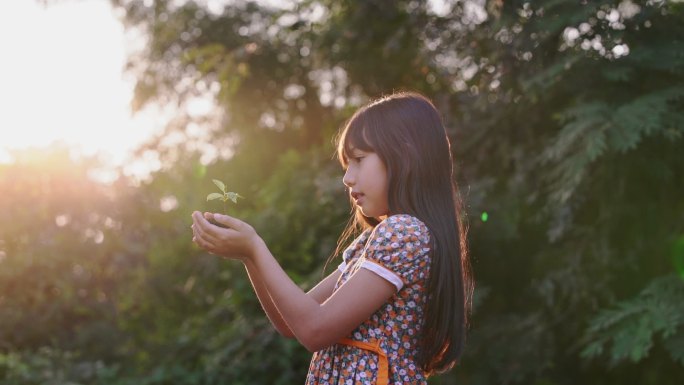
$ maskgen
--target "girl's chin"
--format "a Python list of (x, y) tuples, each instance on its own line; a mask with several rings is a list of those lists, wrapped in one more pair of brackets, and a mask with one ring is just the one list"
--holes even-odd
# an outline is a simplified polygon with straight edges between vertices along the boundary
[(363, 207), (359, 206), (359, 208), (362, 214), (367, 217), (371, 218), (375, 218), (381, 220), (383, 220), (388, 215), (377, 212), (377, 211), (365, 209)]
[(365, 217), (369, 217), (370, 218), (374, 217), (370, 211), (365, 209), (361, 206), (358, 206), (358, 207), (360, 211)]

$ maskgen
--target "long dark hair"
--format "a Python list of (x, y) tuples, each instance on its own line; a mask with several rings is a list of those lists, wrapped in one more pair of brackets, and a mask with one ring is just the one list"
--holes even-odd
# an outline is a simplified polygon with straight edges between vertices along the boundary
[[(345, 124), (337, 139), (337, 152), (340, 163), (346, 168), (352, 148), (375, 153), (380, 157), (386, 166), (388, 180), (388, 200), (389, 214), (409, 214), (421, 220), (430, 229), (431, 255), (430, 273), (427, 284), (428, 298), (417, 360), (418, 364), (429, 374), (448, 370), (457, 362), (463, 351), (473, 288), (466, 242), (466, 227), (460, 198), (455, 180), (449, 139), (439, 114), (433, 104), (422, 95), (409, 92), (400, 92), (376, 100), (359, 109)], [(361, 229), (374, 227), (379, 223), (377, 219), (364, 216), (357, 207), (338, 243), (338, 249)]]

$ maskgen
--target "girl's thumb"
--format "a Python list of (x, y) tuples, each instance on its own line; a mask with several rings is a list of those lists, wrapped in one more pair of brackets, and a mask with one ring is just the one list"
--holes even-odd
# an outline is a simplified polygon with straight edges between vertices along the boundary
[(226, 215), (215, 213), (213, 215), (215, 221), (228, 226), (228, 227), (235, 228), (238, 223), (236, 219)]

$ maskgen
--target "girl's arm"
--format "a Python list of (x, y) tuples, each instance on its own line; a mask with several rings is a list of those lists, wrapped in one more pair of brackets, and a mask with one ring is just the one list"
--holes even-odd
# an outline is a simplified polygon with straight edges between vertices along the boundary
[[(250, 260), (246, 260), (245, 265), (248, 275), (258, 299), (263, 309), (274, 328), (282, 335), (288, 338), (294, 338), (295, 336), (290, 328), (285, 321), (273, 302), (272, 298), (254, 263)], [(321, 303), (331, 295), (335, 284), (340, 274), (339, 270), (337, 269), (306, 294), (311, 297), (319, 303)]]
[(265, 284), (272, 296), (274, 302), (299, 342), (312, 352), (317, 351), (334, 343), (346, 336), (361, 323), (370, 318), (396, 291), (393, 285), (373, 272), (361, 268), (341, 287), (323, 303), (319, 303), (302, 291), (287, 275), (261, 240), (257, 245), (251, 258), (262, 276)]
[(278, 333), (288, 338), (293, 338), (294, 335), (287, 324), (284, 320), (275, 306), (267, 289), (259, 275), (258, 271), (255, 266), (251, 261), (245, 261), (245, 265), (248, 276), (259, 301), (267, 317)]
[[(310, 351), (317, 351), (336, 342), (347, 335), (360, 324), (366, 320), (396, 292), (396, 288), (383, 278), (365, 269), (360, 269), (338, 290), (321, 303), (316, 300), (325, 297), (316, 293), (315, 287), (313, 295), (308, 295), (289, 278), (272, 255), (263, 241), (249, 225), (231, 217), (223, 215), (214, 215), (214, 220), (229, 226), (228, 230), (211, 225), (200, 213), (196, 212), (193, 216), (196, 242), (203, 248), (213, 253), (244, 261), (251, 260), (257, 273), (254, 278), (262, 283), (270, 295), (274, 305), (296, 338)], [(325, 279), (320, 292), (326, 292), (330, 285)]]
[[(264, 284), (254, 263), (250, 260), (246, 260), (245, 265), (248, 276), (259, 301), (267, 317), (275, 329), (282, 335), (288, 338), (293, 338), (294, 335), (290, 328), (284, 320), (275, 305), (268, 290)], [(325, 301), (332, 293), (335, 283), (341, 274), (337, 269), (306, 294), (311, 297), (319, 303)], [(204, 215), (208, 219), (213, 219), (212, 215), (208, 213)]]

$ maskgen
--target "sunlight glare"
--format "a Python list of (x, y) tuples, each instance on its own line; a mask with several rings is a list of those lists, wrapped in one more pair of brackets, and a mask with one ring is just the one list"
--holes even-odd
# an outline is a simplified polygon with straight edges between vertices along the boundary
[(149, 109), (132, 116), (130, 106), (133, 95), (134, 82), (122, 74), (129, 48), (137, 45), (128, 41), (122, 24), (115, 16), (108, 1), (79, 1), (59, 2), (46, 7), (28, 0), (4, 0), (0, 6), (0, 44), (3, 48), (3, 59), (0, 63), (0, 105), (2, 109), (0, 116), (0, 162), (12, 162), (9, 149), (46, 146), (58, 141), (73, 147), (84, 155), (97, 154), (106, 164), (122, 165), (133, 149), (162, 128), (168, 118), (161, 110)]

